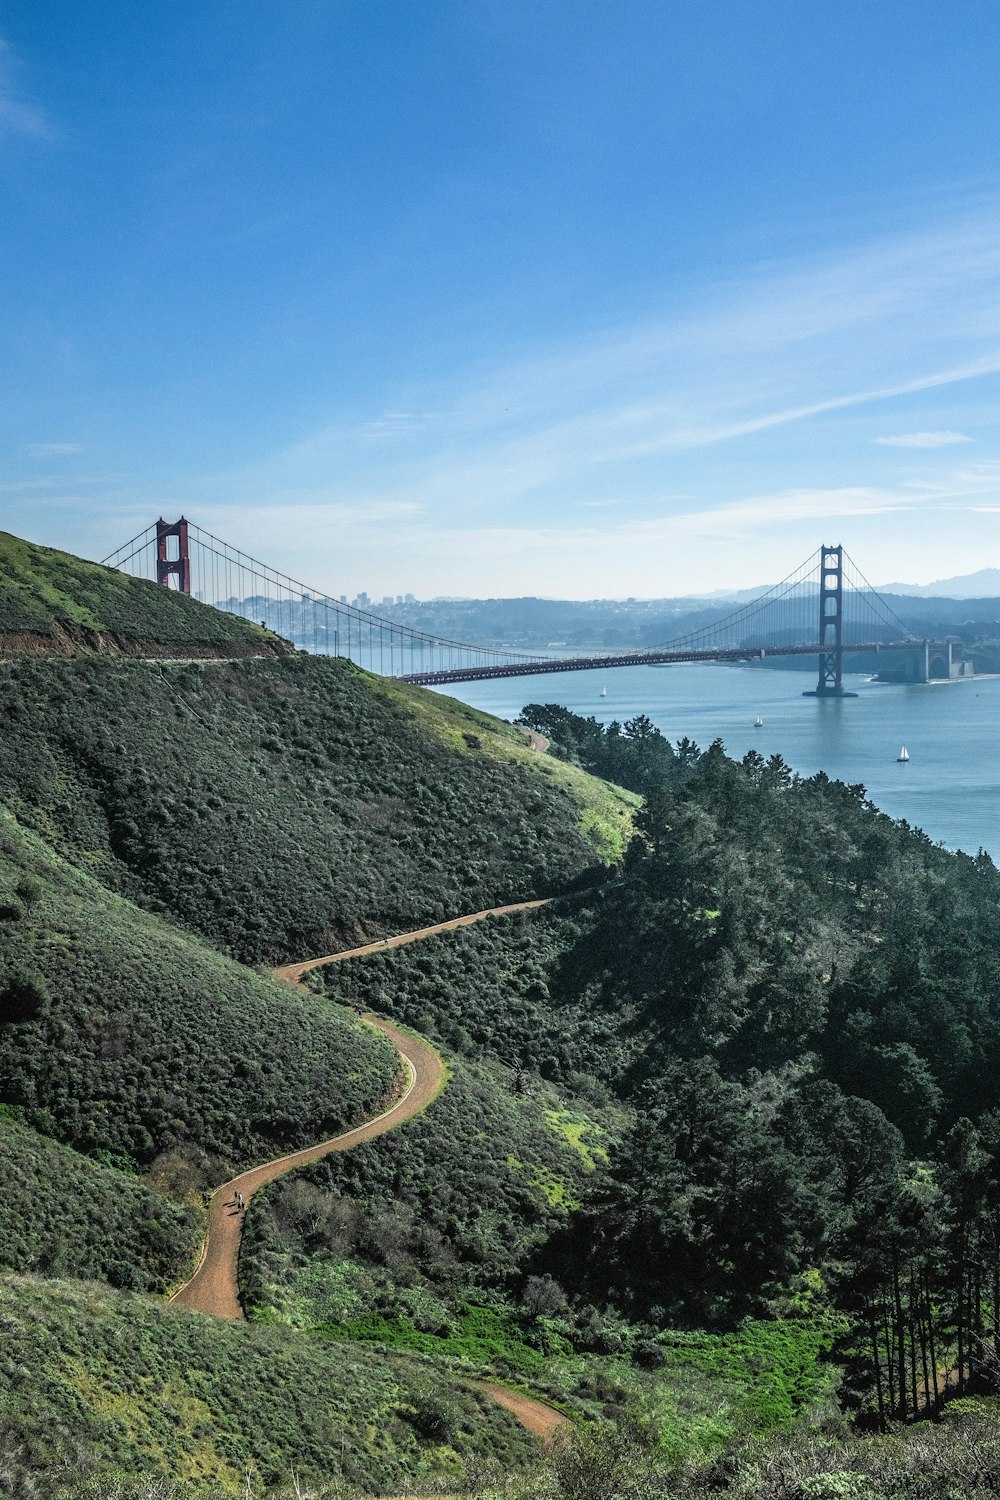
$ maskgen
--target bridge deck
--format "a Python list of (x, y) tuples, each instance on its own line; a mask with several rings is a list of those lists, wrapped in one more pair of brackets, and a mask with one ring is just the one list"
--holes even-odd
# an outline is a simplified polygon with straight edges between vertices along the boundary
[[(602, 670), (629, 666), (660, 665), (705, 662), (746, 662), (779, 657), (818, 656), (824, 648), (817, 643), (755, 648), (737, 647), (684, 650), (655, 650), (584, 657), (560, 658), (473, 667), (455, 668), (404, 674), (400, 680), (424, 686), (433, 686), (470, 681), (598, 669)], [(842, 645), (843, 653), (878, 653), (912, 651), (925, 645), (923, 641), (912, 640), (894, 643), (861, 642)]]

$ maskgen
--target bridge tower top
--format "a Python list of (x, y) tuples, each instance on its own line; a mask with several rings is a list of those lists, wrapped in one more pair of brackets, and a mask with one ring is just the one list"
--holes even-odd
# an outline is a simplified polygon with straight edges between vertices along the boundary
[[(188, 522), (183, 516), (176, 523), (168, 523), (161, 517), (156, 524), (156, 577), (158, 583), (170, 588), (172, 576), (177, 578), (177, 588), (180, 592), (191, 595), (191, 571)], [(177, 552), (175, 557), (170, 556), (169, 541), (172, 537), (177, 539)]]

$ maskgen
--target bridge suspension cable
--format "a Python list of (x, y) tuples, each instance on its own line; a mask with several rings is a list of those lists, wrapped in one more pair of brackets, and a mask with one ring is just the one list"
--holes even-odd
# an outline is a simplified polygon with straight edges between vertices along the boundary
[(737, 661), (752, 658), (817, 654), (821, 661), (821, 693), (838, 692), (844, 651), (912, 650), (917, 643), (905, 624), (840, 546), (820, 548), (779, 582), (736, 609), (714, 610), (705, 603), (706, 620), (683, 634), (655, 646), (565, 659), (493, 645), (476, 645), (436, 635), (366, 607), (311, 588), (182, 518), (172, 525), (159, 520), (103, 559), (106, 565), (180, 589), (221, 610), (261, 624), (308, 652), (346, 657), (375, 673), (435, 685), (485, 678), (688, 661)]
[(381, 675), (406, 677), (467, 668), (478, 669), (539, 661), (538, 655), (497, 646), (477, 646), (441, 637), (315, 589), (235, 547), (193, 523), (184, 521), (171, 528), (156, 522), (104, 559), (104, 564), (138, 577), (173, 585), (176, 579), (164, 573), (167, 537), (175, 536), (180, 525), (186, 529), (182, 545), (189, 563), (189, 590), (194, 597), (223, 611), (259, 623), (308, 652), (348, 658)]
[[(751, 649), (765, 645), (781, 643), (790, 628), (795, 627), (799, 632), (806, 623), (802, 606), (810, 593), (814, 603), (818, 585), (820, 551), (816, 551), (785, 578), (745, 605), (682, 635), (648, 649), (653, 651), (737, 647)], [(815, 636), (815, 622), (810, 619), (809, 623)]]

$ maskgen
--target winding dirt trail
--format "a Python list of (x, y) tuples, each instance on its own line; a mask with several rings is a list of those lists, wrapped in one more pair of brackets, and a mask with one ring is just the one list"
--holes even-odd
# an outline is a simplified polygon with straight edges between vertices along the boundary
[[(382, 1018), (369, 1013), (362, 1018), (389, 1038), (399, 1053), (408, 1082), (394, 1105), (378, 1116), (331, 1139), (288, 1154), (237, 1175), (218, 1188), (210, 1200), (206, 1237), (201, 1260), (191, 1279), (168, 1300), (217, 1319), (243, 1320), (245, 1316), (239, 1297), (238, 1264), (246, 1204), (258, 1190), (290, 1172), (336, 1151), (347, 1150), (392, 1130), (425, 1110), (444, 1086), (446, 1069), (438, 1053), (423, 1039)], [(400, 946), (501, 915), (540, 908), (556, 898), (550, 897), (486, 909), (352, 949), (275, 969), (273, 977), (298, 988), (305, 973), (325, 965)], [(547, 1448), (551, 1446), (557, 1432), (570, 1424), (568, 1418), (548, 1404), (493, 1382), (477, 1381), (471, 1383), (512, 1415)]]
[(383, 1134), (410, 1119), (427, 1107), (443, 1086), (445, 1073), (441, 1058), (427, 1042), (387, 1021), (369, 1014), (363, 1019), (386, 1035), (400, 1053), (408, 1081), (400, 1099), (380, 1115), (333, 1138), (244, 1171), (218, 1188), (210, 1200), (207, 1233), (201, 1262), (190, 1280), (171, 1297), (170, 1301), (217, 1318), (235, 1320), (245, 1318), (239, 1298), (238, 1261), (244, 1216), (237, 1206), (237, 1192), (247, 1204), (256, 1191), (288, 1173), (336, 1151), (344, 1151)]
[(354, 948), (278, 968), (273, 971), (274, 977), (292, 984), (297, 984), (305, 974), (315, 969), (345, 960), (400, 947), (442, 933), (478, 923), (490, 917), (537, 909), (559, 898), (548, 897), (486, 909), (419, 929), (392, 936)]
[(476, 1386), (494, 1402), (510, 1412), (527, 1430), (537, 1437), (545, 1448), (551, 1447), (558, 1433), (570, 1425), (568, 1418), (556, 1408), (516, 1390), (489, 1381), (476, 1381)]

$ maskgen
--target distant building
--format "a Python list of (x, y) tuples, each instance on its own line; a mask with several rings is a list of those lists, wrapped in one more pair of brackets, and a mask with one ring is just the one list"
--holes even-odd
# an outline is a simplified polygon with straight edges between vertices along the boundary
[(415, 596), (411, 593), (407, 593), (404, 598), (403, 602), (409, 605), (415, 604), (417, 602)]

